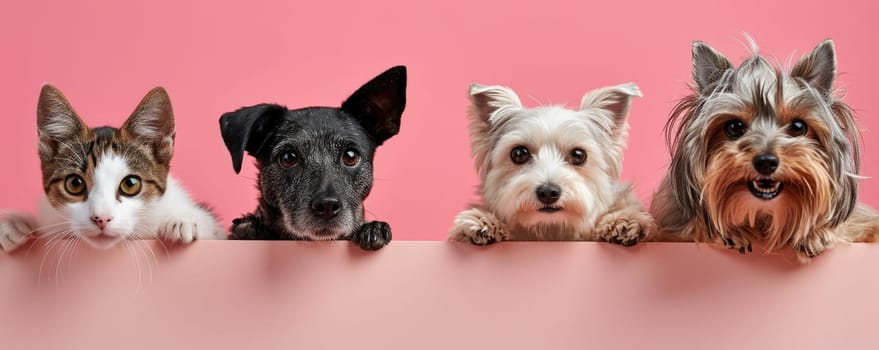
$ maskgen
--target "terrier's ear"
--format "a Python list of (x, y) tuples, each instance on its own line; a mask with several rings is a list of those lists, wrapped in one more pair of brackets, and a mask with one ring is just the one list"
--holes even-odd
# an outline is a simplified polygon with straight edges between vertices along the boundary
[(253, 106), (240, 108), (236, 111), (223, 114), (219, 120), (222, 137), (232, 159), (233, 167), (236, 173), (240, 172), (245, 151), (252, 155), (258, 154), (270, 137), (274, 134), (276, 125), (288, 111), (286, 107), (275, 104), (260, 104)]
[(37, 120), (39, 144), (39, 154), (42, 161), (50, 161), (57, 152), (59, 145), (66, 143), (70, 144), (70, 140), (83, 137), (87, 131), (87, 127), (81, 120), (73, 109), (60, 90), (51, 85), (47, 84), (42, 87), (37, 106)]
[(402, 114), (405, 108), (406, 100), (407, 71), (405, 66), (397, 66), (391, 68), (372, 79), (357, 90), (342, 104), (341, 109), (359, 119), (360, 123), (372, 137), (379, 146), (385, 141), (399, 132)]
[(599, 88), (588, 93), (582, 98), (580, 110), (593, 109), (601, 109), (609, 112), (612, 118), (614, 125), (614, 130), (624, 125), (627, 119), (632, 98), (642, 96), (640, 89), (636, 84), (630, 82), (614, 86)]
[(733, 65), (727, 58), (707, 44), (700, 41), (695, 41), (692, 45), (693, 77), (698, 92), (703, 95), (707, 92), (706, 89), (718, 81), (724, 74), (728, 70), (733, 69)]
[(791, 70), (791, 76), (795, 78), (800, 78), (823, 93), (831, 92), (836, 73), (836, 62), (835, 47), (832, 40), (827, 39), (814, 48), (812, 52), (801, 59)]
[(173, 145), (176, 132), (173, 112), (169, 96), (164, 88), (156, 87), (147, 93), (129, 117), (123, 124), (120, 130), (123, 137), (149, 144), (153, 148), (154, 155), (159, 163), (169, 163), (173, 153)]
[(474, 83), (470, 86), (469, 91), (471, 103), (471, 115), (476, 118), (490, 125), (490, 117), (498, 110), (505, 107), (510, 108), (521, 108), (522, 104), (516, 93), (510, 88), (498, 85), (486, 86)]

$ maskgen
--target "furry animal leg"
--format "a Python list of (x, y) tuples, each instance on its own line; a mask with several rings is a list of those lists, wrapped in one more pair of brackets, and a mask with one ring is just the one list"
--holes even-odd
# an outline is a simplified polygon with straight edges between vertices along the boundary
[(459, 213), (455, 219), (454, 226), (448, 240), (464, 242), (469, 242), (476, 245), (486, 245), (509, 239), (508, 238), (505, 227), (497, 217), (492, 213), (475, 208)]

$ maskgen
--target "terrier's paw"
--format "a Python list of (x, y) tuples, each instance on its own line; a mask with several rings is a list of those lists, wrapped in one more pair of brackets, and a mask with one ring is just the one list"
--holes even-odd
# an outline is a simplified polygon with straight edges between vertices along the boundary
[(801, 263), (807, 263), (811, 261), (811, 259), (821, 254), (829, 248), (830, 248), (830, 240), (827, 239), (825, 235), (817, 232), (806, 240), (795, 245), (798, 259)]
[(392, 240), (391, 228), (387, 223), (379, 221), (373, 221), (364, 224), (356, 231), (352, 237), (352, 242), (357, 243), (362, 250), (377, 250), (387, 245)]
[(161, 239), (177, 243), (190, 243), (198, 239), (223, 239), (222, 230), (219, 225), (211, 220), (184, 218), (174, 218), (166, 221), (159, 226), (157, 232), (157, 236)]
[(10, 252), (16, 249), (26, 242), (35, 234), (36, 222), (30, 215), (17, 212), (7, 212), (0, 215), (0, 248), (6, 252)]
[(633, 246), (637, 244), (646, 237), (652, 228), (652, 221), (632, 217), (616, 217), (599, 224), (597, 229), (600, 238), (604, 241), (625, 246)]
[(719, 238), (723, 246), (729, 249), (737, 251), (741, 254), (749, 253), (753, 251), (751, 242), (747, 238), (740, 236), (730, 236), (726, 237), (721, 237)]
[(456, 218), (454, 226), (449, 237), (450, 240), (465, 242), (469, 242), (476, 245), (488, 245), (508, 239), (503, 226), (499, 220), (492, 214), (484, 212), (478, 209), (471, 209), (460, 213)]

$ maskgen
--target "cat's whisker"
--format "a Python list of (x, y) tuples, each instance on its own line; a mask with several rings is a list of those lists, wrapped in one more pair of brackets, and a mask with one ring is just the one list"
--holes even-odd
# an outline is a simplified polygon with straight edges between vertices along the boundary
[[(52, 255), (52, 251), (62, 245), (62, 242), (66, 242), (70, 237), (74, 235), (71, 231), (62, 231), (55, 234), (54, 241), (48, 245), (41, 260), (38, 274), (38, 278), (42, 281), (42, 275), (43, 269), (48, 257)], [(58, 256), (55, 258), (59, 259), (62, 257)]]
[(137, 288), (135, 294), (139, 293), (142, 287), (142, 273), (138, 254), (134, 250), (130, 241), (126, 240), (123, 241), (123, 245), (127, 251), (134, 261), (137, 269)]
[(73, 240), (66, 240), (58, 257), (55, 268), (55, 285), (56, 289), (59, 288), (60, 278), (60, 273), (64, 260), (65, 254), (67, 254), (72, 244)]
[(136, 240), (137, 244), (149, 253), (147, 263), (149, 282), (151, 285), (153, 282), (153, 267), (155, 266), (156, 269), (158, 269), (158, 260), (156, 256), (148, 244), (142, 240)]
[(140, 239), (150, 239), (154, 240), (160, 244), (164, 252), (164, 255), (167, 256), (169, 252), (163, 240), (156, 235), (151, 228), (139, 222), (135, 227), (139, 228), (146, 234), (151, 232), (150, 236), (153, 236), (150, 238), (144, 237), (139, 234), (136, 236)]
[(148, 243), (145, 242), (137, 232), (132, 232), (132, 236), (134, 237), (134, 242), (139, 246), (146, 250), (150, 255), (146, 257), (152, 259), (148, 261), (148, 267), (150, 275), (149, 274), (150, 279), (150, 283), (152, 283), (152, 267), (154, 266), (158, 269), (158, 258), (152, 250)]
[(55, 246), (60, 242), (64, 240), (67, 235), (72, 234), (72, 230), (67, 229), (65, 230), (59, 231), (52, 233), (48, 233), (47, 236), (51, 236), (49, 240), (44, 244), (45, 249), (45, 253), (48, 253)]
[[(61, 226), (69, 224), (65, 222), (54, 224), (46, 225), (35, 230), (30, 233), (38, 232), (38, 231), (42, 233), (41, 236), (44, 237), (52, 236), (54, 234), (50, 231), (46, 232), (46, 229), (51, 228), (58, 228), (56, 227)], [(26, 256), (30, 256), (29, 255), (34, 246), (38, 244), (31, 244), (25, 254)], [(44, 245), (44, 246), (51, 242), (56, 237), (51, 237)], [(70, 228), (68, 227), (64, 230), (69, 230)]]

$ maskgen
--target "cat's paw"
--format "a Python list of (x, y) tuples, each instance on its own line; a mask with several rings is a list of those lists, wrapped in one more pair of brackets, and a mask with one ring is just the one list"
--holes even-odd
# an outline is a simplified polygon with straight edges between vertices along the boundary
[(27, 214), (18, 212), (5, 212), (0, 215), (0, 248), (6, 252), (10, 252), (16, 249), (25, 243), (35, 234), (36, 222), (33, 217)]
[(597, 233), (599, 238), (604, 241), (625, 246), (634, 246), (644, 239), (653, 229), (654, 224), (648, 215), (641, 213), (636, 213), (631, 215), (621, 214), (612, 214), (604, 217), (596, 228)]
[(157, 235), (160, 239), (178, 243), (189, 243), (199, 239), (222, 239), (224, 236), (221, 229), (217, 223), (210, 219), (175, 218), (167, 220), (160, 224), (157, 231)]
[(468, 242), (477, 245), (488, 245), (508, 239), (504, 227), (498, 218), (492, 214), (475, 208), (459, 213), (455, 220), (454, 226), (450, 234), (449, 239), (455, 241)]
[(392, 236), (390, 227), (387, 223), (379, 221), (374, 221), (364, 224), (355, 232), (351, 239), (354, 243), (358, 244), (361, 249), (366, 250), (377, 250), (388, 244), (391, 240)]

